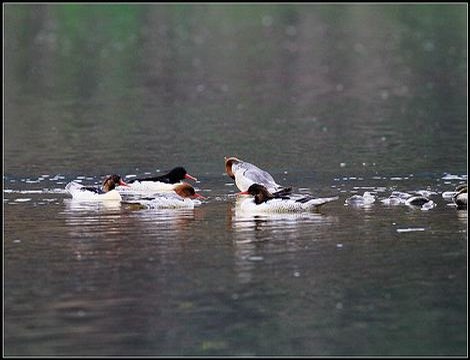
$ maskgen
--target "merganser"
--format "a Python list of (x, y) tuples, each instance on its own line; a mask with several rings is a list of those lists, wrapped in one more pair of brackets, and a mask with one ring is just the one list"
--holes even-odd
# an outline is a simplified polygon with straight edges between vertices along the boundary
[(68, 183), (65, 188), (72, 196), (73, 199), (88, 201), (94, 201), (111, 200), (120, 201), (121, 197), (118, 191), (115, 190), (116, 185), (124, 186), (128, 186), (121, 178), (119, 175), (112, 175), (106, 177), (101, 188), (89, 186), (85, 186), (75, 181)]
[(452, 198), (452, 199), (454, 203), (457, 207), (457, 209), (461, 210), (463, 209), (467, 209), (467, 184), (463, 184), (456, 187), (456, 193)]
[(364, 194), (362, 195), (357, 195), (357, 194), (350, 197), (345, 200), (345, 205), (361, 206), (365, 206), (370, 205), (374, 203), (376, 199), (375, 198), (370, 192), (364, 192)]
[(386, 205), (398, 205), (405, 204), (405, 201), (411, 197), (412, 197), (412, 195), (408, 193), (397, 191), (393, 191), (389, 198), (385, 199), (383, 199), (380, 201)]
[(290, 189), (277, 184), (271, 175), (267, 172), (250, 163), (241, 160), (235, 157), (224, 157), (226, 173), (234, 180), (236, 185), (241, 192), (246, 192), (251, 185), (256, 184), (265, 186), (269, 192), (275, 192), (281, 190), (285, 190)]
[(418, 207), (422, 209), (423, 210), (429, 210), (437, 206), (437, 204), (433, 201), (426, 197), (419, 195), (417, 196), (413, 196), (405, 200), (405, 205), (412, 207)]
[(313, 210), (327, 203), (338, 199), (338, 197), (320, 198), (315, 198), (308, 196), (299, 195), (299, 196), (290, 195), (282, 191), (275, 193), (271, 193), (265, 186), (258, 184), (251, 184), (247, 191), (242, 192), (241, 194), (254, 196), (255, 197), (244, 200), (240, 205), (240, 209), (243, 211), (256, 212), (297, 212)]
[[(430, 201), (429, 197), (437, 194), (438, 193), (428, 190), (418, 190), (412, 192), (419, 196), (414, 196), (409, 193), (397, 191), (393, 191), (389, 198), (383, 199), (380, 201), (386, 205), (401, 205), (401, 204), (417, 206), (421, 206), (425, 203)], [(408, 199), (411, 199), (407, 202), (407, 201)]]
[(192, 209), (195, 205), (199, 205), (201, 202), (197, 199), (206, 199), (205, 197), (195, 192), (194, 188), (189, 183), (183, 183), (175, 186), (174, 190), (171, 192), (167, 192), (155, 194), (151, 197), (136, 198), (134, 202), (128, 200), (123, 204), (128, 204), (137, 205), (142, 208), (152, 209), (159, 208), (157, 209), (168, 208), (181, 208)]
[(187, 173), (185, 167), (176, 167), (166, 174), (160, 176), (143, 178), (138, 178), (126, 181), (129, 185), (129, 189), (118, 189), (121, 190), (127, 190), (141, 192), (154, 192), (171, 191), (175, 190), (176, 186), (180, 184), (183, 179), (190, 179), (196, 181), (198, 179)]

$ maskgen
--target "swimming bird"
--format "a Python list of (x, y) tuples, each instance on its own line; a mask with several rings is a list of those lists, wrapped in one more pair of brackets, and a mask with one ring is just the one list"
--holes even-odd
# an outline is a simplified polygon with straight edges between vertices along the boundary
[(85, 186), (75, 181), (68, 183), (65, 188), (72, 196), (73, 199), (88, 201), (94, 201), (111, 200), (120, 201), (121, 197), (118, 191), (115, 190), (117, 185), (124, 186), (128, 186), (121, 178), (119, 175), (112, 175), (108, 176), (104, 179), (102, 187)]
[(456, 187), (456, 193), (452, 198), (452, 199), (454, 203), (457, 207), (457, 209), (461, 210), (463, 209), (467, 209), (467, 184), (463, 184)]
[(240, 205), (240, 209), (243, 211), (256, 212), (294, 212), (311, 211), (327, 203), (338, 199), (338, 197), (320, 198), (315, 198), (311, 196), (298, 195), (296, 196), (282, 191), (271, 193), (265, 186), (258, 184), (253, 184), (245, 191), (241, 193), (244, 195), (250, 195), (254, 197), (244, 200)]
[(438, 205), (428, 198), (421, 195), (416, 195), (418, 196), (412, 196), (405, 200), (405, 205), (413, 207), (419, 207), (423, 210), (429, 210), (437, 206)]
[(362, 195), (357, 195), (357, 194), (350, 197), (345, 200), (345, 204), (348, 205), (359, 206), (363, 206), (370, 205), (374, 203), (376, 199), (375, 198), (370, 192), (364, 192), (364, 194)]
[(226, 173), (234, 180), (236, 185), (241, 192), (246, 192), (250, 186), (254, 184), (263, 185), (270, 192), (274, 192), (282, 190), (287, 191), (291, 189), (277, 184), (272, 176), (267, 172), (250, 163), (241, 160), (236, 157), (224, 157)]
[(190, 179), (196, 181), (198, 179), (187, 173), (185, 167), (175, 167), (169, 172), (163, 175), (153, 177), (139, 178), (128, 180), (129, 188), (127, 189), (117, 189), (119, 190), (139, 192), (154, 192), (171, 191), (175, 190), (176, 186), (182, 183), (182, 179)]
[(195, 190), (189, 183), (183, 183), (175, 186), (174, 190), (171, 192), (156, 193), (149, 197), (138, 198), (134, 200), (128, 200), (122, 203), (127, 204), (140, 205), (140, 207), (150, 209), (179, 208), (193, 209), (195, 205), (199, 205), (201, 203), (199, 199), (206, 199), (205, 197), (195, 192)]
[(447, 191), (442, 193), (442, 197), (446, 200), (448, 201), (452, 201), (453, 205), (456, 205), (458, 210), (467, 209), (467, 184), (461, 184), (456, 187), (454, 191)]
[(405, 202), (408, 198), (412, 197), (412, 195), (408, 193), (397, 191), (393, 191), (389, 198), (383, 199), (381, 201), (383, 204), (388, 205), (398, 205), (405, 204)]

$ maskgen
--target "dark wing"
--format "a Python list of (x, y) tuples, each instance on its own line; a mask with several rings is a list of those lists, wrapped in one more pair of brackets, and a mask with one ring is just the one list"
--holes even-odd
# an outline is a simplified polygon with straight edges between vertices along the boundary
[(132, 183), (136, 181), (143, 182), (141, 181), (159, 182), (170, 183), (169, 178), (166, 176), (156, 176), (156, 177), (138, 178), (132, 179), (128, 181), (125, 182), (130, 183)]
[(99, 194), (105, 193), (104, 192), (104, 191), (98, 188), (94, 187), (92, 187), (88, 186), (88, 187), (85, 186), (80, 188), (81, 191), (88, 191), (93, 192)]
[(301, 198), (300, 198), (296, 200), (296, 202), (303, 203), (305, 203), (313, 199), (315, 199), (311, 196), (306, 196)]
[(275, 197), (283, 197), (287, 195), (291, 194), (292, 190), (292, 187), (285, 187), (287, 188), (283, 188), (271, 194)]

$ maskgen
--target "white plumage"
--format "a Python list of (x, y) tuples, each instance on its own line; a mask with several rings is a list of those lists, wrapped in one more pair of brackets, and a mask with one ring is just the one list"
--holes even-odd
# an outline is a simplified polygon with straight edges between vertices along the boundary
[(240, 191), (247, 191), (250, 186), (254, 184), (259, 184), (264, 186), (271, 192), (275, 192), (284, 188), (284, 187), (276, 183), (273, 177), (267, 172), (250, 163), (241, 160), (235, 157), (225, 158), (226, 170), (227, 174), (234, 179), (236, 185)]
[(137, 193), (144, 193), (167, 192), (172, 192), (177, 186), (182, 184), (183, 182), (173, 184), (157, 181), (140, 181), (136, 180), (135, 182), (129, 183), (127, 187), (118, 186), (117, 189), (120, 193), (126, 194)]
[(255, 196), (254, 198), (250, 198), (243, 201), (240, 206), (240, 209), (245, 212), (257, 212), (261, 213), (266, 212), (272, 212), (276, 213), (285, 212), (300, 212), (313, 210), (327, 203), (338, 199), (338, 197), (318, 198), (314, 198), (310, 196), (296, 195), (287, 194), (286, 192), (282, 192), (272, 193), (267, 190), (265, 186), (258, 184), (253, 184), (242, 194)]
[(187, 209), (193, 209), (197, 205), (201, 204), (201, 201), (188, 198), (181, 197), (176, 194), (168, 193), (164, 193), (160, 194), (155, 194), (153, 197), (138, 199), (134, 201), (127, 201), (124, 203), (135, 204), (140, 204), (143, 208), (152, 209), (174, 209), (178, 208)]
[(242, 211), (249, 212), (261, 212), (259, 213), (268, 212), (276, 213), (289, 212), (296, 212), (311, 211), (327, 203), (334, 201), (338, 199), (338, 197), (331, 197), (327, 198), (313, 198), (305, 202), (296, 201), (300, 199), (292, 198), (278, 198), (270, 199), (266, 201), (256, 205), (254, 198), (244, 199), (240, 206)]
[(85, 201), (121, 201), (121, 196), (117, 190), (111, 190), (107, 192), (100, 193), (88, 190), (85, 186), (75, 181), (71, 181), (73, 182), (68, 183), (65, 188), (67, 192), (71, 195), (73, 199)]
[(132, 204), (137, 204), (144, 208), (153, 209), (165, 209), (178, 208), (193, 209), (195, 205), (201, 204), (201, 201), (196, 199), (199, 198), (205, 199), (202, 195), (196, 193), (193, 187), (185, 182), (180, 184), (177, 184), (172, 192), (167, 192), (155, 193), (150, 196), (126, 199), (125, 203)]

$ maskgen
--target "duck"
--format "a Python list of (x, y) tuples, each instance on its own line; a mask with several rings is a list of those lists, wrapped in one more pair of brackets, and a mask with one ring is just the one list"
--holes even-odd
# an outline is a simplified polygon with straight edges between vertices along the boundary
[(421, 208), (421, 210), (429, 210), (437, 206), (437, 204), (432, 200), (426, 197), (421, 195), (416, 195), (418, 196), (412, 196), (406, 199), (404, 203), (408, 206)]
[(467, 209), (467, 188), (468, 188), (467, 184), (461, 184), (456, 187), (454, 191), (446, 191), (442, 193), (442, 196), (445, 200), (453, 202), (452, 203), (448, 205), (455, 206), (456, 206), (458, 210)]
[(130, 191), (137, 192), (169, 192), (174, 191), (177, 186), (181, 184), (183, 179), (189, 179), (197, 182), (197, 178), (189, 174), (184, 167), (179, 166), (174, 168), (166, 174), (154, 177), (139, 178), (128, 180), (127, 183), (130, 186), (127, 188), (119, 188), (118, 190)]
[(462, 210), (467, 209), (467, 184), (462, 184), (456, 187), (456, 193), (452, 198), (453, 203), (456, 205), (458, 210)]
[(184, 182), (183, 183), (176, 185), (172, 192), (168, 192), (156, 193), (149, 197), (144, 197), (133, 200), (125, 200), (124, 204), (136, 205), (140, 208), (145, 209), (158, 209), (181, 208), (191, 209), (202, 202), (198, 199), (205, 199), (207, 198), (197, 193), (193, 187), (189, 184)]
[(357, 194), (350, 197), (345, 200), (345, 205), (361, 206), (365, 206), (370, 205), (374, 203), (376, 199), (370, 192), (364, 192), (364, 194), (362, 195), (357, 195)]
[(397, 191), (393, 191), (389, 198), (383, 199), (382, 198), (381, 202), (386, 205), (392, 205), (390, 206), (405, 204), (406, 200), (412, 197), (414, 195), (409, 194), (409, 193)]
[(243, 161), (236, 157), (224, 157), (225, 163), (225, 168), (227, 175), (233, 179), (240, 192), (247, 192), (250, 186), (254, 184), (262, 185), (270, 192), (274, 192), (282, 190), (284, 191), (288, 191), (292, 188), (280, 185), (275, 181), (271, 174), (250, 163)]
[(105, 178), (101, 187), (85, 186), (75, 181), (72, 181), (66, 185), (65, 190), (71, 195), (73, 199), (88, 201), (99, 201), (108, 200), (121, 201), (122, 199), (120, 194), (116, 189), (117, 185), (126, 187), (129, 185), (123, 181), (120, 175), (110, 175)]
[(315, 198), (311, 196), (298, 195), (296, 196), (287, 192), (282, 190), (272, 193), (263, 185), (257, 183), (250, 185), (248, 189), (241, 194), (244, 195), (250, 195), (254, 198), (249, 198), (241, 202), (240, 207), (241, 211), (254, 212), (298, 212), (314, 210), (327, 203), (337, 200), (339, 197)]

